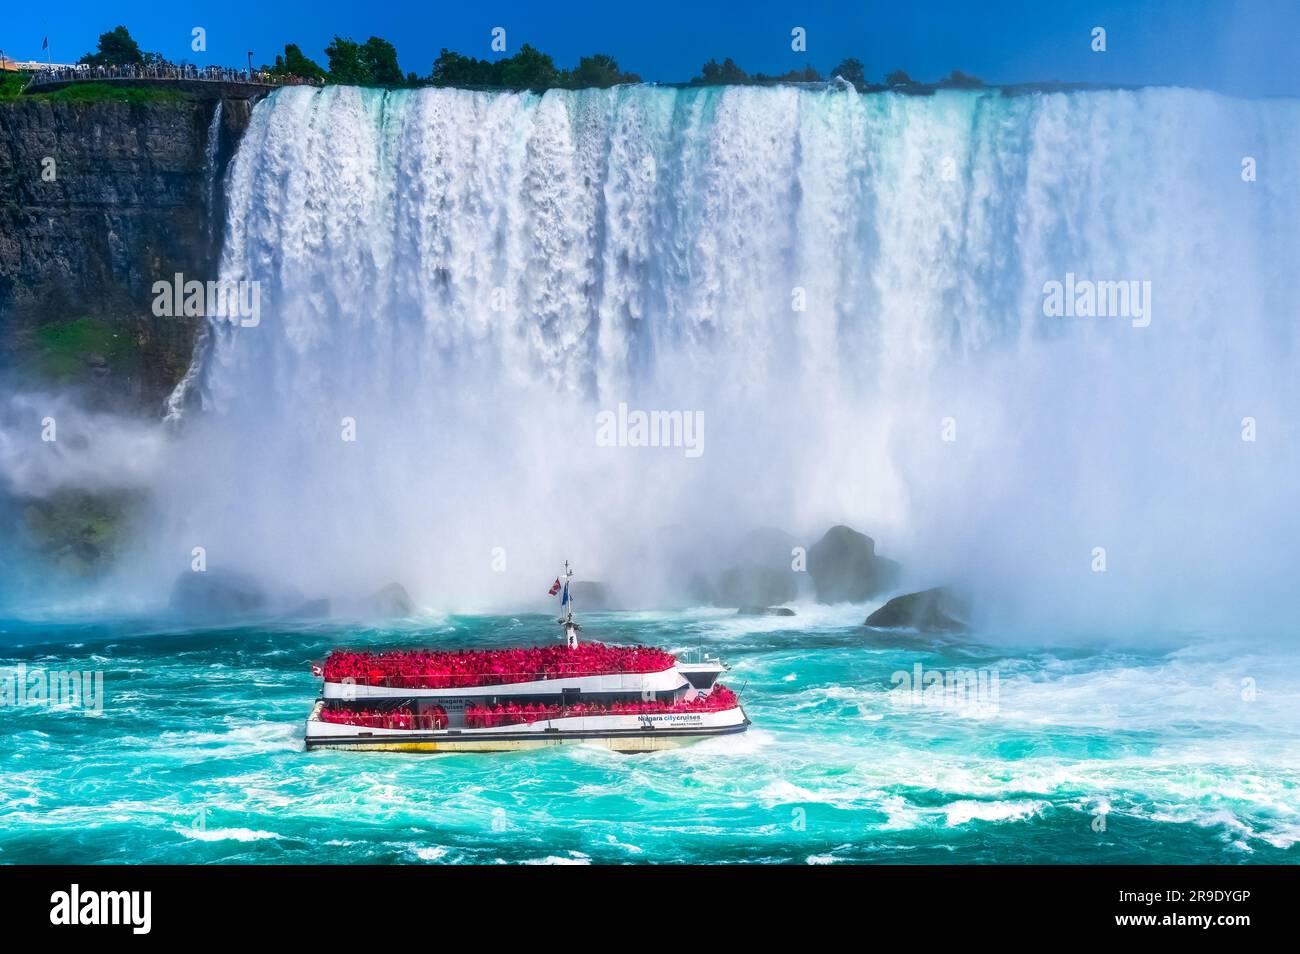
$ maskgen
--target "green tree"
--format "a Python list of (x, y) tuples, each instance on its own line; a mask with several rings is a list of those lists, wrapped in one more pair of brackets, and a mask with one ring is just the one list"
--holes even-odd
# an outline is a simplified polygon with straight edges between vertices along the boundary
[(405, 79), (398, 65), (396, 49), (388, 41), (372, 36), (363, 44), (336, 35), (325, 51), (328, 61), (329, 78), (331, 82), (349, 85), (394, 87), (404, 85)]
[(907, 87), (911, 86), (915, 83), (905, 71), (901, 70), (896, 70), (887, 74), (884, 81), (886, 86), (892, 88)]
[(330, 82), (349, 85), (369, 85), (370, 77), (363, 60), (360, 45), (350, 39), (345, 39), (335, 35), (332, 41), (325, 49), (328, 63), (328, 73)]
[[(146, 57), (125, 26), (121, 25), (100, 35), (96, 52), (82, 56), (80, 63), (99, 66), (138, 65), (146, 62)], [(158, 57), (155, 53), (150, 57)]]
[(443, 48), (433, 65), (430, 79), (434, 86), (449, 87), (478, 87), (498, 85), (496, 64), (487, 61), (465, 56), (454, 51)]
[(832, 71), (832, 75), (840, 78), (850, 83), (860, 92), (865, 91), (868, 85), (863, 64), (857, 58), (848, 58)]
[(637, 74), (621, 72), (614, 57), (604, 54), (596, 54), (589, 57), (582, 57), (576, 68), (563, 75), (564, 86), (575, 89), (588, 88), (606, 88), (625, 83), (637, 83), (642, 80)]
[(728, 57), (720, 64), (714, 59), (709, 60), (701, 69), (701, 76), (691, 81), (695, 85), (737, 85), (749, 83), (750, 79), (747, 73)]
[(965, 73), (958, 69), (954, 69), (949, 76), (939, 81), (939, 85), (944, 86), (958, 88), (979, 88), (984, 86), (983, 81), (976, 77)]
[(267, 71), (280, 76), (295, 76), (300, 78), (318, 80), (326, 78), (326, 71), (315, 62), (304, 55), (296, 44), (286, 44), (283, 55), (277, 55), (272, 66), (263, 68)]
[(497, 64), (500, 70), (499, 81), (500, 85), (512, 89), (524, 89), (543, 90), (555, 87), (560, 79), (560, 75), (549, 55), (542, 53), (528, 44), (524, 44), (514, 56), (504, 59)]
[(374, 85), (392, 87), (405, 85), (405, 78), (399, 66), (395, 47), (387, 41), (372, 35), (362, 47), (362, 57), (370, 76), (370, 83)]

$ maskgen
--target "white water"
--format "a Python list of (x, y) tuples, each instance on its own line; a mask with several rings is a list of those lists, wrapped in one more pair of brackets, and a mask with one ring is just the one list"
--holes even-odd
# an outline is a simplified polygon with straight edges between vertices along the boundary
[[(1243, 101), (1178, 88), (1006, 97), (991, 93), (864, 97), (838, 90), (629, 88), (542, 96), (434, 90), (391, 92), (285, 89), (258, 106), (228, 175), (223, 279), (261, 281), (261, 325), (218, 328), (194, 383), (202, 397), (158, 486), (159, 529), (134, 578), (167, 586), (201, 544), (210, 559), (321, 595), (401, 580), (425, 603), (448, 609), (532, 603), (560, 558), (649, 598), (674, 590), (664, 565), (720, 570), (727, 540), (758, 525), (784, 526), (811, 545), (830, 523), (847, 522), (872, 534), (915, 583), (970, 582), (986, 613), (1032, 625), (1160, 627), (1285, 620), (1297, 609), (1296, 314), (1300, 220), (1300, 103)], [(634, 409), (704, 411), (704, 455), (693, 460), (679, 448), (597, 447), (595, 414), (625, 401)], [(1069, 273), (1088, 279), (1151, 281), (1150, 327), (1123, 318), (1045, 318), (1042, 286)], [(1242, 156), (1256, 157), (1259, 181), (1241, 181)], [(1106, 547), (1108, 571), (1092, 573), (1093, 547)], [(1258, 440), (1241, 441), (1245, 416), (1257, 419)], [(342, 441), (343, 418), (355, 418), (357, 441)], [(505, 548), (506, 572), (494, 572), (493, 547)], [(941, 440), (946, 417), (955, 419), (956, 441)]]

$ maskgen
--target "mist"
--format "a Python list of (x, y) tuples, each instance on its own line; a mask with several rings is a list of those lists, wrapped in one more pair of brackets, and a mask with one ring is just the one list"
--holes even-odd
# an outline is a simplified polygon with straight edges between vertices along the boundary
[[(639, 606), (687, 606), (691, 575), (721, 573), (752, 529), (780, 527), (809, 548), (831, 524), (846, 523), (874, 537), (879, 552), (902, 562), (905, 589), (945, 583), (971, 591), (980, 625), (1041, 633), (1286, 628), (1297, 609), (1297, 354), (1300, 104), (1164, 89), (1003, 97), (996, 92), (861, 96), (840, 90), (624, 88), (539, 95), (435, 90), (381, 91), (285, 88), (260, 104), (228, 172), (222, 281), (259, 283), (261, 315), (255, 325), (214, 319), (171, 423), (105, 425), (81, 452), (39, 462), (6, 420), (0, 464), (12, 491), (126, 483), (148, 491), (136, 545), (103, 591), (137, 604), (162, 603), (199, 546), (207, 560), (309, 598), (360, 594), (399, 580), (422, 606), (439, 611), (536, 610), (563, 559)], [(1048, 316), (1045, 285), (1068, 280), (1150, 283), (1146, 315)], [(685, 446), (639, 446), (635, 433), (601, 441), (598, 420), (618, 408), (699, 416), (698, 455)]]

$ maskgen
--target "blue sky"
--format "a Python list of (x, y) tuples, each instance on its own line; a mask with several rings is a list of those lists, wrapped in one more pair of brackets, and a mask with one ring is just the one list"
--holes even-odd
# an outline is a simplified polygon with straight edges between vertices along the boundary
[[(49, 35), (53, 60), (71, 62), (94, 47), (98, 34), (122, 22), (148, 50), (202, 64), (241, 65), (251, 49), (256, 63), (269, 62), (286, 42), (295, 42), (317, 60), (335, 32), (359, 40), (378, 34), (396, 44), (403, 69), (425, 74), (443, 46), (471, 55), (495, 58), (489, 47), (492, 27), (505, 26), (511, 53), (526, 41), (552, 54), (561, 67), (571, 66), (581, 54), (605, 51), (648, 80), (689, 80), (707, 58), (731, 56), (748, 71), (780, 72), (810, 63), (825, 72), (849, 55), (862, 59), (871, 78), (900, 67), (919, 79), (934, 79), (957, 67), (995, 83), (1047, 80), (1190, 85), (1243, 95), (1300, 95), (1296, 45), (1300, 38), (1300, 0), (1037, 0), (923, 0), (723, 3), (710, 0), (655, 0), (649, 3), (578, 0), (562, 3), (381, 0), (370, 4), (339, 0), (263, 0), (257, 3), (60, 0), (58, 4), (11, 3), (0, 28), (0, 50), (17, 59), (41, 58), (41, 40)], [(798, 54), (790, 49), (790, 29), (796, 25), (807, 29), (808, 53)], [(1094, 54), (1089, 45), (1093, 26), (1107, 28), (1107, 52)], [(189, 48), (192, 28), (207, 30), (207, 52), (195, 53)]]

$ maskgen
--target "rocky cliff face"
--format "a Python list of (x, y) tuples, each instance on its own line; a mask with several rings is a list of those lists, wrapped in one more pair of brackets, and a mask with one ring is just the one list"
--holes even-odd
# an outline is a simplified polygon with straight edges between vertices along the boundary
[(146, 103), (106, 102), (80, 103), (23, 97), (0, 103), (0, 369), (12, 376), (92, 389), (96, 403), (154, 410), (187, 369), (197, 328), (196, 319), (154, 317), (152, 284), (181, 272), (187, 280), (215, 278), (221, 230), (220, 176), (252, 112), (248, 100), (224, 100), (215, 142), (209, 142), (218, 100), (181, 99)]

